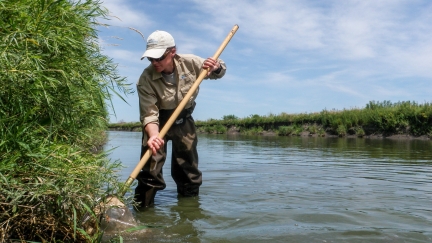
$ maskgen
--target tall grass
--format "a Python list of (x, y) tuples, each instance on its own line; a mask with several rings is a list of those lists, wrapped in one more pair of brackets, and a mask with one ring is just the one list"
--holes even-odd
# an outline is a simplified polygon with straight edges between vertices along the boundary
[(80, 1), (52, 0), (1, 0), (0, 5), (0, 83), (0, 242), (11, 240), (51, 242), (56, 241), (97, 241), (99, 232), (89, 234), (81, 223), (84, 216), (93, 214), (90, 209), (96, 204), (98, 199), (118, 188), (119, 183), (115, 173), (120, 164), (110, 162), (105, 155), (92, 153), (104, 140), (104, 131), (107, 127), (107, 102), (111, 97), (110, 90), (119, 94), (129, 93), (130, 89), (124, 78), (119, 76), (115, 65), (110, 58), (102, 54), (98, 42), (96, 18), (105, 18), (107, 11), (101, 8), (99, 1), (89, 0)]

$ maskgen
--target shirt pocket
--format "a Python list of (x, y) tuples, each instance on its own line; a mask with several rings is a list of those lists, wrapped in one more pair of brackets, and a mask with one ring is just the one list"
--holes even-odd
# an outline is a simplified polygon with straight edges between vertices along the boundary
[(164, 88), (161, 103), (162, 103), (161, 106), (162, 109), (171, 109), (171, 105), (172, 107), (174, 103), (175, 105), (175, 96), (176, 92), (174, 87), (169, 87), (165, 89)]
[(196, 78), (190, 73), (186, 74), (184, 74), (182, 75), (180, 85), (181, 83), (180, 91), (182, 95), (182, 98), (185, 97), (188, 92), (192, 86)]

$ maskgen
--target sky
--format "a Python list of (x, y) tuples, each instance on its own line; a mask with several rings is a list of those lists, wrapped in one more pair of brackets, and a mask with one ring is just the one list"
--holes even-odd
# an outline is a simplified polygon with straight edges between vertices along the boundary
[[(192, 0), (170, 1), (102, 0), (102, 5), (110, 11), (110, 20), (101, 21), (112, 26), (99, 28), (99, 40), (104, 54), (112, 58), (118, 65), (119, 74), (126, 77), (134, 91), (141, 72), (151, 63), (140, 59), (145, 50), (147, 37), (155, 30), (165, 30), (174, 37), (178, 53), (191, 53), (206, 58), (213, 55), (236, 23), (240, 27), (220, 56), (227, 64), (226, 76), (217, 80), (203, 80), (193, 116), (196, 120), (221, 119), (228, 114), (243, 118), (256, 114), (261, 116), (320, 112), (324, 110), (337, 110), (363, 108), (371, 101), (414, 101), (418, 103), (432, 103), (432, 0), (237, 0)], [(124, 97), (125, 101), (116, 97), (112, 100), (114, 110), (110, 110), (110, 122), (139, 122), (138, 94), (135, 92)]]

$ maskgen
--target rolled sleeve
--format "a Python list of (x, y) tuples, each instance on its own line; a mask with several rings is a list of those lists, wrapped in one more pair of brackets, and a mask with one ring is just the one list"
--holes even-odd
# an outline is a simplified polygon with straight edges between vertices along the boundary
[(159, 118), (158, 120), (159, 110), (157, 106), (157, 101), (156, 94), (152, 92), (152, 88), (149, 86), (147, 82), (144, 82), (145, 77), (142, 75), (139, 80), (137, 84), (137, 88), (139, 99), (140, 116), (140, 120), (144, 127), (149, 123), (154, 123), (159, 124)]
[(213, 72), (209, 75), (208, 79), (219, 79), (223, 77), (225, 75), (227, 67), (226, 66), (225, 62), (223, 60), (219, 59), (218, 60), (218, 61), (220, 64), (222, 68), (220, 72), (218, 73)]

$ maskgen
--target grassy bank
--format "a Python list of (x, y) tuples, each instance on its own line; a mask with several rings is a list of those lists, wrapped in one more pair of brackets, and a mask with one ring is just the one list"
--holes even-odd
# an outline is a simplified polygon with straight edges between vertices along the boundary
[(139, 122), (120, 122), (118, 123), (111, 123), (108, 125), (108, 129), (110, 130), (123, 131), (142, 131), (142, 124)]
[(408, 101), (393, 103), (386, 101), (381, 102), (371, 101), (362, 109), (326, 110), (314, 113), (294, 114), (289, 114), (283, 113), (279, 115), (275, 115), (271, 114), (267, 116), (252, 115), (245, 118), (239, 118), (234, 115), (228, 115), (219, 120), (212, 119), (205, 121), (197, 121), (197, 127), (202, 131), (210, 133), (225, 133), (231, 128), (235, 127), (240, 133), (253, 134), (261, 133), (264, 131), (272, 131), (279, 135), (298, 135), (304, 132), (321, 136), (325, 136), (327, 134), (340, 136), (355, 135), (360, 137), (373, 134), (380, 134), (384, 136), (388, 136), (398, 134), (403, 134), (415, 136), (432, 136), (432, 104), (428, 103), (420, 104)]
[[(270, 132), (278, 135), (285, 136), (300, 135), (306, 133), (311, 135), (322, 136), (334, 135), (342, 137), (347, 136), (356, 136), (360, 137), (372, 135), (377, 135), (388, 136), (401, 134), (415, 136), (432, 136), (432, 104), (428, 103), (420, 104), (408, 101), (394, 103), (387, 101), (380, 102), (376, 101), (370, 101), (364, 108), (360, 109), (329, 110), (313, 113), (291, 114), (284, 113), (277, 115), (271, 114), (267, 116), (252, 115), (244, 118), (239, 118), (234, 115), (227, 115), (220, 119), (210, 119), (206, 121), (197, 121), (196, 124), (199, 131), (205, 133), (214, 133), (223, 134), (233, 132), (237, 132), (243, 134), (264, 134)], [(121, 124), (110, 124), (109, 128), (113, 130), (140, 130), (140, 123), (123, 123)]]
[[(104, 18), (107, 14), (98, 1), (6, 0), (0, 2), (0, 84), (0, 242), (18, 241), (25, 242), (88, 242), (97, 241), (102, 231), (98, 229), (97, 219), (92, 210), (98, 199), (116, 190), (119, 184), (116, 174), (120, 164), (108, 160), (105, 153), (94, 153), (104, 142), (108, 115), (106, 102), (111, 96), (108, 90), (116, 90), (120, 93), (128, 93), (129, 89), (124, 79), (117, 74), (116, 67), (109, 57), (103, 55), (99, 47), (97, 31), (97, 18)], [(90, 222), (96, 222), (93, 226), (97, 230), (92, 232), (87, 231)], [(84, 220), (89, 217), (97, 221)]]

